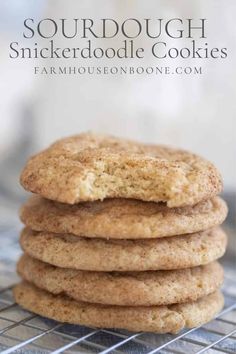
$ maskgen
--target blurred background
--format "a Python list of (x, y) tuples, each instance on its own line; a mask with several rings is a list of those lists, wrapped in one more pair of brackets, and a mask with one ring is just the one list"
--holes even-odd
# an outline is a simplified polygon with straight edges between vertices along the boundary
[[(64, 136), (90, 130), (126, 137), (139, 139), (145, 142), (162, 143), (191, 150), (204, 156), (216, 164), (222, 173), (225, 185), (224, 195), (230, 206), (230, 213), (226, 227), (235, 230), (236, 172), (235, 164), (236, 148), (235, 140), (236, 130), (236, 69), (235, 65), (236, 51), (235, 43), (236, 35), (235, 17), (236, 9), (236, 0), (191, 0), (151, 0), (147, 1), (103, 0), (98, 1), (84, 0), (0, 0), (0, 178), (0, 201), (1, 223), (5, 225), (17, 223), (17, 211), (26, 194), (18, 184), (19, 173), (28, 156), (57, 139)], [(175, 59), (174, 65), (202, 65), (203, 75), (175, 75), (171, 76), (141, 75), (114, 76), (70, 75), (34, 75), (33, 66), (38, 65), (50, 66), (58, 65), (58, 61), (50, 60), (15, 60), (9, 59), (9, 43), (17, 40), (22, 41), (23, 21), (27, 17), (37, 19), (48, 18), (100, 18), (111, 17), (119, 20), (131, 17), (148, 18), (207, 18), (207, 40), (211, 46), (228, 47), (228, 58), (224, 60), (204, 59), (200, 61)], [(60, 65), (85, 65), (85, 62), (75, 61), (67, 59), (66, 63), (60, 60)], [(155, 60), (147, 56), (142, 65), (158, 65)], [(65, 39), (57, 38), (58, 46), (69, 46)], [(125, 65), (139, 65), (135, 60), (126, 59)], [(236, 249), (235, 238), (231, 237), (230, 250)], [(100, 60), (99, 65), (111, 65), (105, 60)], [(145, 46), (144, 40), (141, 36), (138, 44)], [(92, 59), (88, 65), (98, 65)]]

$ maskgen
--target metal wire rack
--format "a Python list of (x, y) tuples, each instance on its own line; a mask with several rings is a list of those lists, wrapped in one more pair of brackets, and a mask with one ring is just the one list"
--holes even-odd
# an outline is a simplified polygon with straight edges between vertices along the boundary
[(198, 328), (183, 331), (177, 335), (160, 335), (148, 333), (132, 333), (120, 330), (100, 330), (93, 328), (63, 324), (37, 316), (22, 309), (13, 301), (11, 288), (18, 280), (15, 270), (15, 262), (21, 252), (18, 245), (18, 228), (12, 229), (1, 225), (0, 232), (0, 350), (1, 354), (14, 353), (33, 353), (38, 354), (51, 353), (55, 354), (62, 353), (104, 353), (152, 354), (156, 353), (165, 354), (169, 353), (176, 354), (196, 354), (205, 353), (209, 354), (236, 353), (236, 287), (235, 270), (229, 262), (225, 262), (226, 274), (224, 287), (225, 303), (225, 308), (214, 320), (207, 324)]

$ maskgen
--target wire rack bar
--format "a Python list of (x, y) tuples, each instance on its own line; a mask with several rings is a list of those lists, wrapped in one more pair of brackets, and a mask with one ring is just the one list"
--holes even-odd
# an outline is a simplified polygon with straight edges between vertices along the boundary
[(105, 350), (104, 349), (101, 353), (100, 351), (100, 354), (105, 354), (109, 353), (115, 349), (116, 349), (129, 341), (138, 337), (141, 333), (138, 333), (134, 334), (125, 339), (118, 343)]
[(4, 306), (1, 310), (0, 308), (0, 313), (6, 310), (14, 307), (15, 305), (16, 307), (16, 303), (11, 303), (10, 305), (9, 302), (10, 301), (7, 301), (1, 300), (2, 303), (4, 303), (9, 304), (9, 305), (5, 307)]
[(50, 353), (53, 354), (58, 354), (63, 352), (68, 349), (84, 340), (85, 340), (95, 334), (99, 332), (99, 330), (96, 330), (92, 332), (75, 340), (68, 344)]
[(221, 322), (229, 324), (235, 325), (235, 322), (223, 319), (217, 318), (218, 321)]
[(57, 325), (50, 329), (29, 339), (14, 346), (8, 349), (1, 352), (1, 354), (8, 354), (13, 352), (21, 348), (26, 345), (31, 343), (37, 339), (38, 339), (43, 336), (47, 334), (48, 334), (61, 326), (63, 325), (61, 324), (57, 324)]
[[(182, 339), (182, 340), (189, 343), (195, 344), (199, 346), (199, 345), (202, 346), (203, 344), (202, 342), (195, 340), (187, 338), (187, 339), (186, 338)], [(224, 349), (222, 350), (221, 348), (220, 352), (225, 353), (229, 354), (228, 353), (232, 354), (232, 352), (230, 351), (228, 351)], [(194, 353), (196, 354), (199, 352)]]
[(209, 349), (213, 348), (216, 344), (218, 344), (227, 338), (231, 336), (235, 333), (236, 333), (236, 329), (232, 331), (218, 340), (210, 344), (206, 347), (196, 353), (197, 354), (201, 354), (205, 352)]
[(36, 317), (35, 315), (32, 315), (28, 317), (27, 318), (17, 322), (13, 322), (13, 324), (8, 326), (2, 330), (0, 332), (1, 335), (7, 332), (7, 331), (16, 327), (27, 322), (27, 321), (32, 319)]

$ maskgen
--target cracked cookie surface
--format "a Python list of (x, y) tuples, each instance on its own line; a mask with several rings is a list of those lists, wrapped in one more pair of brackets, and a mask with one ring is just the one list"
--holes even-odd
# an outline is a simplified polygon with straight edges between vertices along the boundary
[(106, 198), (132, 198), (147, 201), (166, 202), (168, 207), (175, 207), (189, 205), (194, 205), (203, 200), (209, 199), (219, 193), (222, 188), (222, 179), (217, 169), (208, 161), (192, 153), (159, 145), (148, 145), (108, 136), (86, 133), (57, 141), (47, 149), (32, 157), (28, 162), (21, 175), (21, 184), (27, 190), (40, 195), (46, 198), (70, 204), (74, 204), (83, 201), (89, 201), (102, 200)]

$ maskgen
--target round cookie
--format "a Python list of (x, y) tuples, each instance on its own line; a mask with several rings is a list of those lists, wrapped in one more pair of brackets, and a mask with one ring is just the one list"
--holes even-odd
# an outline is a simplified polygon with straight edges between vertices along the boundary
[(226, 235), (220, 227), (197, 233), (180, 236), (174, 236), (166, 238), (139, 240), (111, 240), (82, 238), (68, 234), (56, 234), (48, 232), (39, 232), (26, 228), (22, 232), (20, 239), (21, 246), (26, 253), (33, 257), (58, 267), (82, 270), (105, 271), (131, 271), (162, 270), (188, 268), (209, 263), (221, 257), (225, 252), (227, 240)]
[(58, 141), (45, 150), (32, 157), (28, 162), (21, 175), (21, 184), (27, 190), (40, 195), (46, 198), (70, 204), (74, 204), (83, 201), (103, 200), (105, 198), (133, 198), (147, 201), (166, 202), (169, 207), (175, 207), (196, 204), (200, 201), (208, 199), (222, 191), (222, 181), (219, 172), (211, 163), (196, 155), (188, 152), (159, 145), (148, 145), (108, 136), (87, 133), (63, 139)]
[(218, 291), (213, 293), (194, 302), (165, 306), (149, 306), (127, 307), (106, 305), (92, 304), (75, 301), (64, 295), (53, 295), (28, 283), (21, 283), (15, 287), (13, 291), (16, 302), (24, 308), (37, 314), (57, 321), (88, 326), (102, 328), (117, 328), (126, 329), (132, 331), (144, 331), (160, 333), (176, 333), (185, 327), (190, 328), (201, 325), (209, 321), (222, 309), (224, 300), (222, 294)]
[(219, 225), (223, 222), (227, 214), (227, 207), (225, 202), (221, 198), (217, 197), (201, 202), (192, 207), (173, 208), (169, 208), (163, 203), (156, 203), (125, 199), (107, 199), (102, 202), (100, 201), (81, 203), (74, 205), (63, 204), (48, 200), (36, 195), (30, 198), (21, 209), (20, 216), (23, 223), (32, 229), (38, 231), (46, 231), (58, 233), (70, 233), (78, 236), (95, 237), (101, 238), (128, 239), (153, 238), (170, 236), (196, 232), (208, 229), (214, 226)]
[(60, 268), (44, 263), (29, 256), (23, 255), (18, 263), (17, 269), (20, 276), (25, 280), (53, 294), (64, 294), (75, 300), (93, 303), (98, 303), (110, 305), (133, 306), (167, 305), (170, 304), (194, 301), (213, 292), (221, 286), (223, 281), (223, 270), (218, 262), (214, 262), (207, 265), (189, 269), (177, 270), (121, 273), (113, 272), (111, 273), (82, 271)]

